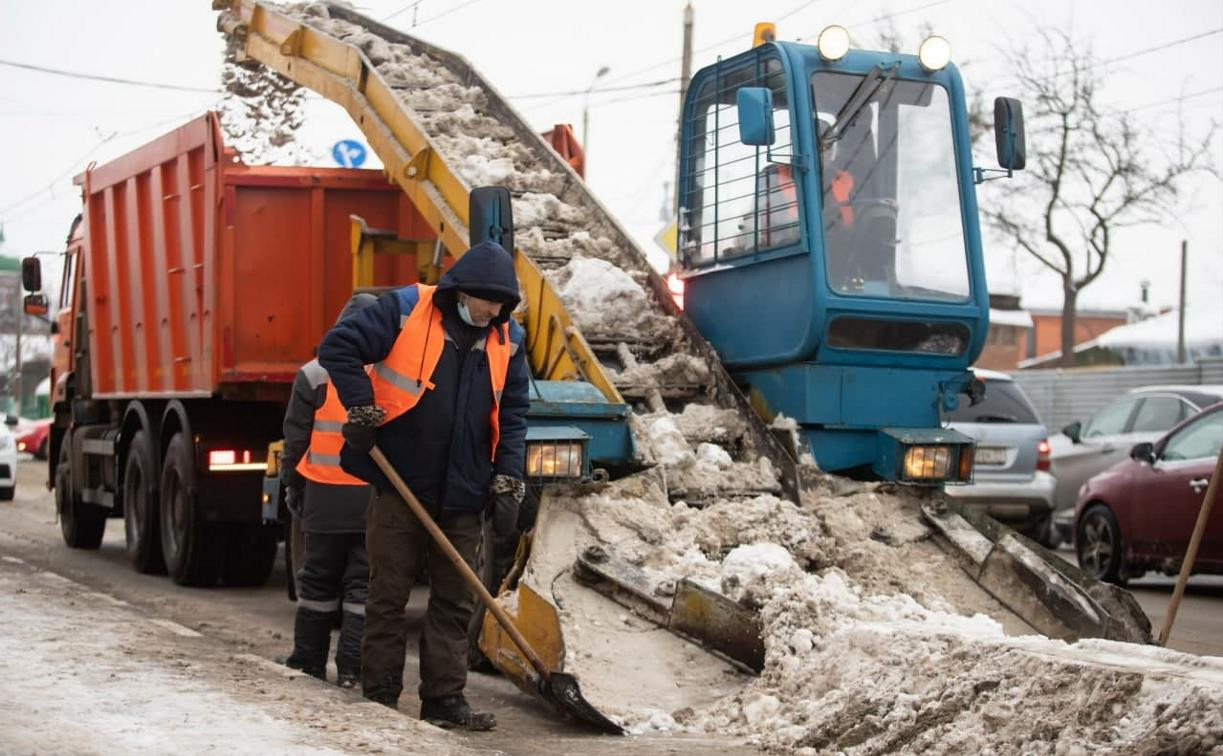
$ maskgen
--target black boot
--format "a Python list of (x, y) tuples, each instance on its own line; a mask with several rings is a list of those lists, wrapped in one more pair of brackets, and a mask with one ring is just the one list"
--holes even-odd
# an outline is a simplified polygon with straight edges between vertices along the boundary
[(361, 652), (361, 645), (364, 623), (364, 616), (351, 611), (344, 611), (335, 658), (338, 672), (337, 685), (346, 688), (353, 688), (360, 684)]
[(420, 719), (445, 729), (460, 729), (474, 731), (487, 731), (496, 728), (496, 719), (492, 713), (473, 711), (462, 694), (452, 696), (422, 700)]
[(330, 643), (331, 627), (333, 620), (331, 612), (321, 612), (299, 607), (296, 613), (294, 628), (294, 650), (285, 663), (287, 667), (300, 670), (319, 679), (326, 679), (326, 664)]

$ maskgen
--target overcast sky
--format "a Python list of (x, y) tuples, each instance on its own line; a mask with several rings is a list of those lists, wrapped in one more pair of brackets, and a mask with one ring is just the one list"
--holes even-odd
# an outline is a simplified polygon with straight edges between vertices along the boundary
[[(664, 183), (673, 180), (677, 84), (622, 89), (678, 77), (684, 0), (563, 1), (559, 0), (423, 0), (388, 22), (467, 57), (539, 131), (566, 121), (580, 132), (584, 96), (564, 93), (587, 89), (601, 65), (611, 68), (590, 97), (589, 185), (644, 244), (663, 226)], [(924, 24), (947, 37), (970, 85), (988, 95), (1013, 94), (999, 48), (1025, 38), (1038, 22), (1058, 25), (1091, 42), (1100, 58), (1110, 59), (1149, 48), (1164, 48), (1110, 65), (1104, 99), (1165, 138), (1174, 133), (1179, 112), (1194, 134), (1223, 119), (1223, 7), (1219, 0), (1174, 0), (1162, 3), (1109, 0), (990, 2), (975, 0), (758, 0), (748, 3), (695, 0), (695, 70), (748, 47), (755, 21), (776, 20), (781, 38), (811, 41), (827, 23), (845, 24), (858, 42), (875, 41), (887, 15), (901, 34), (915, 43)], [(13, 256), (60, 248), (80, 199), (70, 180), (92, 160), (104, 162), (151, 139), (214, 105), (220, 93), (182, 91), (82, 80), (0, 65), (0, 217), (7, 239), (0, 252)], [(211, 91), (218, 85), (223, 50), (209, 0), (38, 0), (0, 0), (0, 60)], [(1188, 182), (1184, 210), (1165, 225), (1123, 230), (1107, 274), (1080, 297), (1080, 307), (1120, 308), (1137, 302), (1140, 281), (1149, 280), (1154, 305), (1176, 303), (1181, 239), (1190, 240), (1190, 303), (1223, 302), (1223, 184), (1211, 177)], [(1027, 307), (1060, 307), (1059, 280), (995, 239), (986, 241), (991, 290), (1022, 292)], [(339, 108), (313, 96), (301, 136), (328, 166), (332, 143), (361, 135)], [(381, 19), (412, 5), (409, 0), (366, 0), (357, 6), (368, 15)], [(982, 207), (1003, 200), (998, 182), (977, 188)], [(1223, 167), (1223, 136), (1213, 143), (1214, 160)], [(977, 161), (993, 166), (992, 145)], [(1201, 33), (1200, 39), (1162, 47)]]

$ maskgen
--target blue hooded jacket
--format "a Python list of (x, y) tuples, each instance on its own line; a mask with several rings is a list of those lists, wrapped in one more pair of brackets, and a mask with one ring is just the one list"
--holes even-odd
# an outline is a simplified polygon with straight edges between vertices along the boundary
[[(413, 409), (377, 429), (377, 445), (423, 504), (435, 515), (443, 511), (482, 511), (489, 503), (489, 484), (494, 473), (523, 478), (529, 380), (524, 331), (510, 316), (520, 297), (512, 257), (495, 242), (483, 242), (465, 253), (440, 280), (432, 301), (442, 312), (446, 342), (431, 380), (436, 387), (426, 391)], [(402, 321), (418, 303), (418, 290), (414, 284), (383, 295), (377, 304), (341, 321), (326, 334), (319, 348), (319, 362), (327, 371), (345, 408), (374, 404), (373, 388), (363, 367), (386, 358), (399, 334)], [(508, 321), (512, 352), (500, 408), (500, 435), (495, 462), (491, 464), (491, 431), (488, 418), (494, 406), (486, 351), (471, 348), (480, 336), (501, 339), (500, 329), (492, 327)], [(467, 326), (458, 318), (456, 306), (458, 291), (505, 302), (500, 314), (485, 330)], [(393, 488), (370, 457), (345, 445), (341, 454), (342, 469), (388, 492)]]

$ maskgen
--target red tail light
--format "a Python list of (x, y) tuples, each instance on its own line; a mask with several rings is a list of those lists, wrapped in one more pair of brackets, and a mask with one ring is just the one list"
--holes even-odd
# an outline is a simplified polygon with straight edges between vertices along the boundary
[(1037, 460), (1036, 469), (1040, 471), (1049, 471), (1051, 468), (1051, 446), (1047, 439), (1042, 439), (1037, 446), (1037, 452), (1038, 456)]
[(211, 450), (208, 455), (209, 467), (228, 466), (237, 463), (237, 454), (236, 450)]

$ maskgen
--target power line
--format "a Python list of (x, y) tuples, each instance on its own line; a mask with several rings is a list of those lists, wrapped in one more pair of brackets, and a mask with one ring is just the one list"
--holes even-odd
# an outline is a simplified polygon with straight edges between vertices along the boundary
[(220, 89), (210, 89), (155, 82), (142, 81), (130, 79), (77, 72), (6, 60), (0, 60), (0, 65), (73, 78), (100, 81), (111, 83), (179, 91), (214, 94), (219, 93)]
[(448, 15), (463, 9), (469, 6), (482, 1), (483, 0), (468, 0), (465, 2), (422, 20), (413, 27), (420, 26)]
[(680, 81), (678, 76), (670, 78), (646, 83), (627, 85), (616, 87), (599, 87), (588, 90), (574, 90), (514, 95), (509, 95), (507, 99), (531, 99), (547, 97), (565, 97), (577, 95), (592, 94), (652, 88)]
[(1207, 37), (1223, 33), (1223, 27), (1215, 29), (1152, 47), (1136, 51), (1112, 58), (1099, 61), (1092, 63), (1088, 68), (1093, 68), (1097, 66), (1110, 64), (1134, 58), (1173, 47)]
[(425, 0), (417, 0), (405, 6), (380, 19), (384, 23), (401, 14), (414, 9), (421, 4)]
[(1214, 93), (1223, 92), (1223, 86), (1217, 86), (1212, 88), (1199, 91), (1138, 106), (1126, 109), (1123, 112), (1129, 113), (1164, 105), (1181, 102)]

